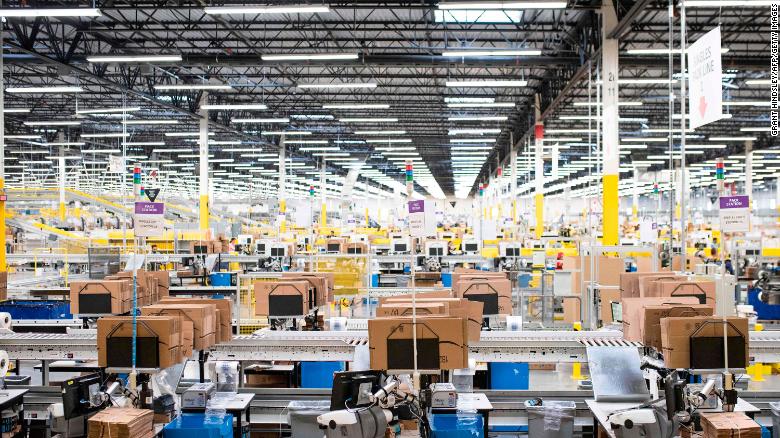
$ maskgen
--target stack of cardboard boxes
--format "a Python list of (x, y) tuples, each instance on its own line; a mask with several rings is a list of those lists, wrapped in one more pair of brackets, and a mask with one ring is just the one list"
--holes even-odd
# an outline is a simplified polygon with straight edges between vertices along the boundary
[(507, 315), (512, 314), (512, 285), (505, 272), (490, 272), (459, 268), (452, 273), (453, 295), (457, 298), (464, 298), (473, 301), (478, 301), (484, 304), (483, 310), (485, 315)]
[[(232, 337), (232, 301), (225, 299), (207, 299), (167, 298), (156, 304), (141, 308), (141, 316), (137, 317), (137, 366), (141, 368), (167, 368), (191, 357), (194, 350), (205, 350), (217, 343), (229, 341)], [(98, 361), (100, 366), (109, 367), (128, 367), (132, 364), (130, 359), (132, 328), (132, 317), (128, 316), (102, 317), (98, 321)]]
[(624, 338), (657, 349), (663, 353), (665, 365), (670, 368), (723, 368), (725, 349), (723, 344), (724, 330), (727, 338), (729, 368), (741, 368), (748, 365), (749, 332), (747, 319), (733, 317), (723, 318), (714, 316), (715, 302), (715, 281), (691, 281), (688, 276), (673, 273), (668, 272), (625, 273), (620, 276), (620, 287)]
[[(369, 320), (369, 343), (371, 368), (387, 370), (408, 370), (414, 368), (414, 351), (413, 344), (416, 331), (417, 345), (417, 369), (428, 370), (443, 370), (468, 368), (468, 343), (479, 340), (483, 316), (482, 311), (483, 303), (462, 298), (454, 298), (447, 292), (439, 292), (418, 294), (413, 304), (411, 296), (400, 296), (381, 299), (377, 311), (377, 318)], [(417, 313), (416, 324), (413, 322), (412, 313)]]
[(762, 429), (760, 425), (743, 413), (739, 412), (710, 412), (701, 414), (702, 438), (762, 438)]
[(316, 308), (324, 305), (333, 299), (333, 288), (334, 274), (292, 272), (283, 274), (281, 280), (271, 281), (259, 281), (254, 284), (255, 315), (260, 316), (284, 317), (305, 315)]
[[(619, 280), (626, 269), (625, 261), (620, 257), (598, 256), (594, 261), (590, 255), (583, 258), (577, 256), (564, 256), (561, 265), (562, 269), (572, 271), (571, 288), (572, 296), (563, 298), (563, 317), (565, 322), (570, 323), (581, 321), (581, 311), (580, 304), (582, 300), (583, 289), (582, 284), (590, 281), (591, 263), (595, 268), (595, 282), (602, 286), (618, 286)], [(607, 288), (599, 290), (601, 323), (608, 324), (613, 321), (610, 303), (620, 301), (620, 295), (619, 291)]]
[(155, 436), (153, 423), (154, 413), (150, 410), (127, 408), (110, 407), (97, 413), (88, 420), (88, 431), (87, 438), (150, 438)]
[[(70, 305), (72, 314), (113, 314), (117, 315), (128, 313), (132, 309), (133, 287), (132, 272), (124, 271), (101, 280), (77, 281), (70, 283)], [(136, 280), (136, 295), (138, 307), (153, 304), (169, 295), (170, 279), (168, 271), (152, 271), (138, 270)]]

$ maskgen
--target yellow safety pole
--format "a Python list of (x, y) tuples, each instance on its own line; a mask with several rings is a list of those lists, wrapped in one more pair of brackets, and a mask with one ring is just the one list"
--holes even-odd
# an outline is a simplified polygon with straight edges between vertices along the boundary
[(201, 105), (199, 125), (199, 228), (202, 240), (210, 238), (208, 234), (209, 230), (209, 167), (208, 124), (208, 110), (203, 108), (208, 101), (208, 92), (203, 92), (201, 99)]
[(607, 37), (617, 24), (617, 17), (613, 4), (605, 4), (602, 8), (602, 54), (603, 58), (602, 69), (602, 103), (603, 137), (602, 156), (604, 161), (602, 182), (603, 186), (603, 234), (602, 245), (619, 245), (619, 161), (618, 138), (618, 76), (619, 72), (618, 55), (618, 39)]
[(327, 226), (327, 215), (326, 204), (327, 203), (323, 202), (321, 207), (320, 218), (320, 226), (321, 230), (322, 228)]
[(536, 220), (535, 233), (535, 239), (541, 239), (544, 227), (544, 197), (543, 193), (544, 187), (544, 171), (543, 150), (544, 126), (541, 117), (541, 103), (540, 94), (535, 94), (535, 130), (534, 157), (535, 169), (534, 173), (535, 185), (535, 194), (534, 198), (535, 206), (535, 218)]

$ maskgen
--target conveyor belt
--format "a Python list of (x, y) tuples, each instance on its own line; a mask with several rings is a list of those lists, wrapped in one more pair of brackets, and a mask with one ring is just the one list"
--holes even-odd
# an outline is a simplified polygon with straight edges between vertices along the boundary
[[(258, 334), (236, 336), (232, 341), (219, 344), (210, 348), (210, 358), (214, 360), (233, 360), (334, 361), (350, 361), (354, 359), (355, 349), (369, 344), (367, 331), (359, 330), (333, 332), (329, 331), (317, 332), (274, 331), (267, 330)], [(532, 331), (516, 332), (495, 331), (483, 332), (481, 340), (469, 346), (471, 357), (479, 361), (506, 362), (587, 362), (585, 345), (641, 346), (637, 343), (623, 341), (621, 332), (611, 331)], [(74, 359), (93, 360), (97, 357), (95, 334), (29, 334), (7, 333), (0, 335), (0, 349), (7, 351), (12, 359)], [(751, 332), (750, 353), (756, 363), (780, 363), (780, 331), (768, 332)]]

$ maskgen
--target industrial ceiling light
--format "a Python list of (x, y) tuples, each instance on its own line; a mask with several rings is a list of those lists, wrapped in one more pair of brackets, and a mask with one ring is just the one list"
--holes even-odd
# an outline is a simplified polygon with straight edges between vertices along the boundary
[[(625, 52), (628, 54), (637, 55), (669, 55), (670, 51), (668, 48), (650, 48), (646, 49), (629, 49)], [(724, 54), (729, 52), (729, 48), (721, 48), (721, 53)], [(677, 49), (670, 52), (679, 53), (679, 49)], [(686, 6), (689, 4), (686, 2)]]
[(450, 139), (450, 143), (478, 143), (476, 144), (483, 143), (495, 143), (497, 139), (491, 138), (464, 138), (462, 139)]
[(770, 127), (744, 127), (739, 129), (742, 132), (770, 132)]
[(523, 80), (469, 80), (467, 81), (446, 81), (445, 85), (448, 87), (483, 87), (487, 88), (508, 87), (524, 87), (527, 85), (527, 81)]
[(165, 146), (165, 142), (160, 142), (148, 141), (146, 142), (123, 142), (122, 144), (125, 146)]
[(30, 113), (31, 110), (26, 108), (4, 108), (2, 112), (7, 114), (14, 113)]
[(104, 108), (81, 110), (77, 110), (76, 113), (78, 115), (103, 114), (114, 114), (128, 112), (134, 112), (142, 110), (140, 107), (128, 107), (124, 108), (118, 107), (113, 108)]
[(7, 140), (11, 140), (13, 139), (15, 140), (38, 139), (42, 137), (39, 135), (6, 135), (3, 137)]
[(50, 143), (46, 143), (47, 146), (83, 146), (87, 143), (81, 142), (54, 142)]
[(149, 119), (147, 120), (130, 120), (122, 121), (123, 124), (128, 125), (174, 125), (179, 123), (179, 120), (164, 119), (166, 120), (158, 119)]
[(721, 103), (725, 106), (749, 106), (766, 107), (770, 107), (770, 100), (764, 101), (735, 101), (725, 100)]
[(446, 105), (450, 108), (511, 108), (515, 107), (515, 102), (501, 102), (483, 103), (479, 103), (475, 102), (473, 103), (449, 103)]
[(303, 136), (312, 135), (312, 131), (264, 131), (260, 134), (263, 135), (290, 135), (294, 136), (296, 135)]
[(289, 118), (235, 118), (230, 120), (233, 123), (289, 123)]
[(286, 145), (287, 144), (328, 144), (328, 140), (285, 140)]
[(745, 81), (746, 86), (747, 85), (771, 85), (771, 80), (769, 79), (750, 79)]
[(201, 106), (201, 109), (206, 110), (266, 110), (268, 109), (267, 105), (263, 104), (207, 104)]
[(393, 143), (412, 143), (412, 139), (394, 138), (387, 138), (385, 139), (372, 139), (368, 140), (368, 142), (373, 143), (386, 143), (384, 144)]
[(117, 138), (128, 137), (131, 135), (128, 133), (117, 132), (113, 133), (89, 133), (81, 134), (81, 138)]
[(288, 5), (280, 6), (258, 5), (245, 5), (243, 6), (205, 7), (204, 12), (210, 15), (223, 15), (230, 14), (237, 15), (260, 14), (284, 14), (307, 13), (326, 13), (330, 12), (330, 8), (326, 5)]
[(730, 7), (767, 7), (772, 6), (773, 0), (690, 0), (685, 3), (686, 6), (697, 8), (696, 7), (708, 8), (707, 7), (713, 8)]
[(346, 123), (394, 123), (398, 122), (398, 118), (340, 118), (339, 121)]
[[(619, 101), (617, 106), (643, 106), (643, 101)], [(591, 106), (599, 106), (603, 105), (599, 102), (575, 102), (572, 106), (582, 106), (586, 107)]]
[(264, 54), (260, 56), (263, 61), (323, 61), (351, 60), (355, 60), (359, 57), (358, 53), (311, 53), (307, 54)]
[(20, 18), (53, 17), (99, 17), (103, 13), (97, 8), (4, 8), (0, 10), (0, 17), (11, 18)]
[(322, 106), (323, 109), (387, 109), (391, 108), (389, 104), (327, 104)]
[(377, 84), (372, 82), (368, 82), (364, 83), (360, 82), (353, 83), (342, 83), (320, 84), (297, 84), (297, 87), (303, 89), (336, 89), (359, 88), (376, 88)]
[[(729, 136), (725, 137), (709, 137), (708, 141), (756, 141), (758, 137), (750, 136)], [(753, 151), (756, 152), (760, 152), (758, 151)]]
[(445, 97), (444, 99), (445, 103), (493, 103), (496, 99), (492, 97)]
[(464, 116), (460, 117), (449, 117), (447, 121), (504, 121), (508, 120), (508, 116)]
[[(200, 136), (200, 132), (194, 131), (196, 132), (169, 132), (163, 133), (167, 137), (196, 137)], [(209, 137), (214, 135), (213, 131), (208, 133)]]
[(115, 56), (89, 56), (86, 58), (88, 62), (93, 63), (134, 63), (157, 62), (178, 62), (182, 61), (182, 55), (117, 55)]
[(370, 131), (355, 131), (354, 134), (357, 135), (402, 135), (406, 134), (406, 130), (372, 130), (374, 131), (368, 130)]
[(480, 128), (475, 129), (453, 129), (449, 130), (448, 135), (476, 134), (498, 134), (503, 130), (499, 129), (487, 128), (488, 129)]
[(518, 50), (455, 50), (442, 52), (442, 56), (447, 57), (485, 57), (516, 56), (537, 56), (542, 54), (542, 51), (537, 49), (520, 49)]
[(437, 5), (438, 9), (445, 10), (501, 10), (524, 9), (565, 9), (568, 3), (564, 1), (489, 1), (487, 2), (441, 2)]
[(26, 93), (30, 94), (37, 93), (79, 93), (84, 91), (82, 87), (76, 86), (31, 86), (29, 87), (8, 87), (5, 91), (9, 93)]
[(22, 123), (27, 126), (77, 126), (82, 123), (79, 121), (70, 121), (54, 120), (49, 121), (26, 121)]
[(228, 90), (232, 89), (232, 86), (224, 84), (181, 84), (177, 85), (154, 85), (154, 89), (160, 91), (181, 91), (200, 90), (207, 91), (224, 90)]

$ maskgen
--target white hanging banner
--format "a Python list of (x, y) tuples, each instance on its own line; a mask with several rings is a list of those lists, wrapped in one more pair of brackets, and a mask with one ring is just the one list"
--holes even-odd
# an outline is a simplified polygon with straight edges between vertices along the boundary
[(436, 229), (435, 206), (433, 202), (422, 200), (408, 201), (408, 213), (409, 229), (411, 237), (427, 237), (436, 235)]
[(687, 55), (689, 78), (689, 101), (690, 129), (694, 129), (723, 118), (722, 109), (722, 76), (721, 53), (721, 37), (720, 28), (716, 27), (702, 37), (688, 48)]

